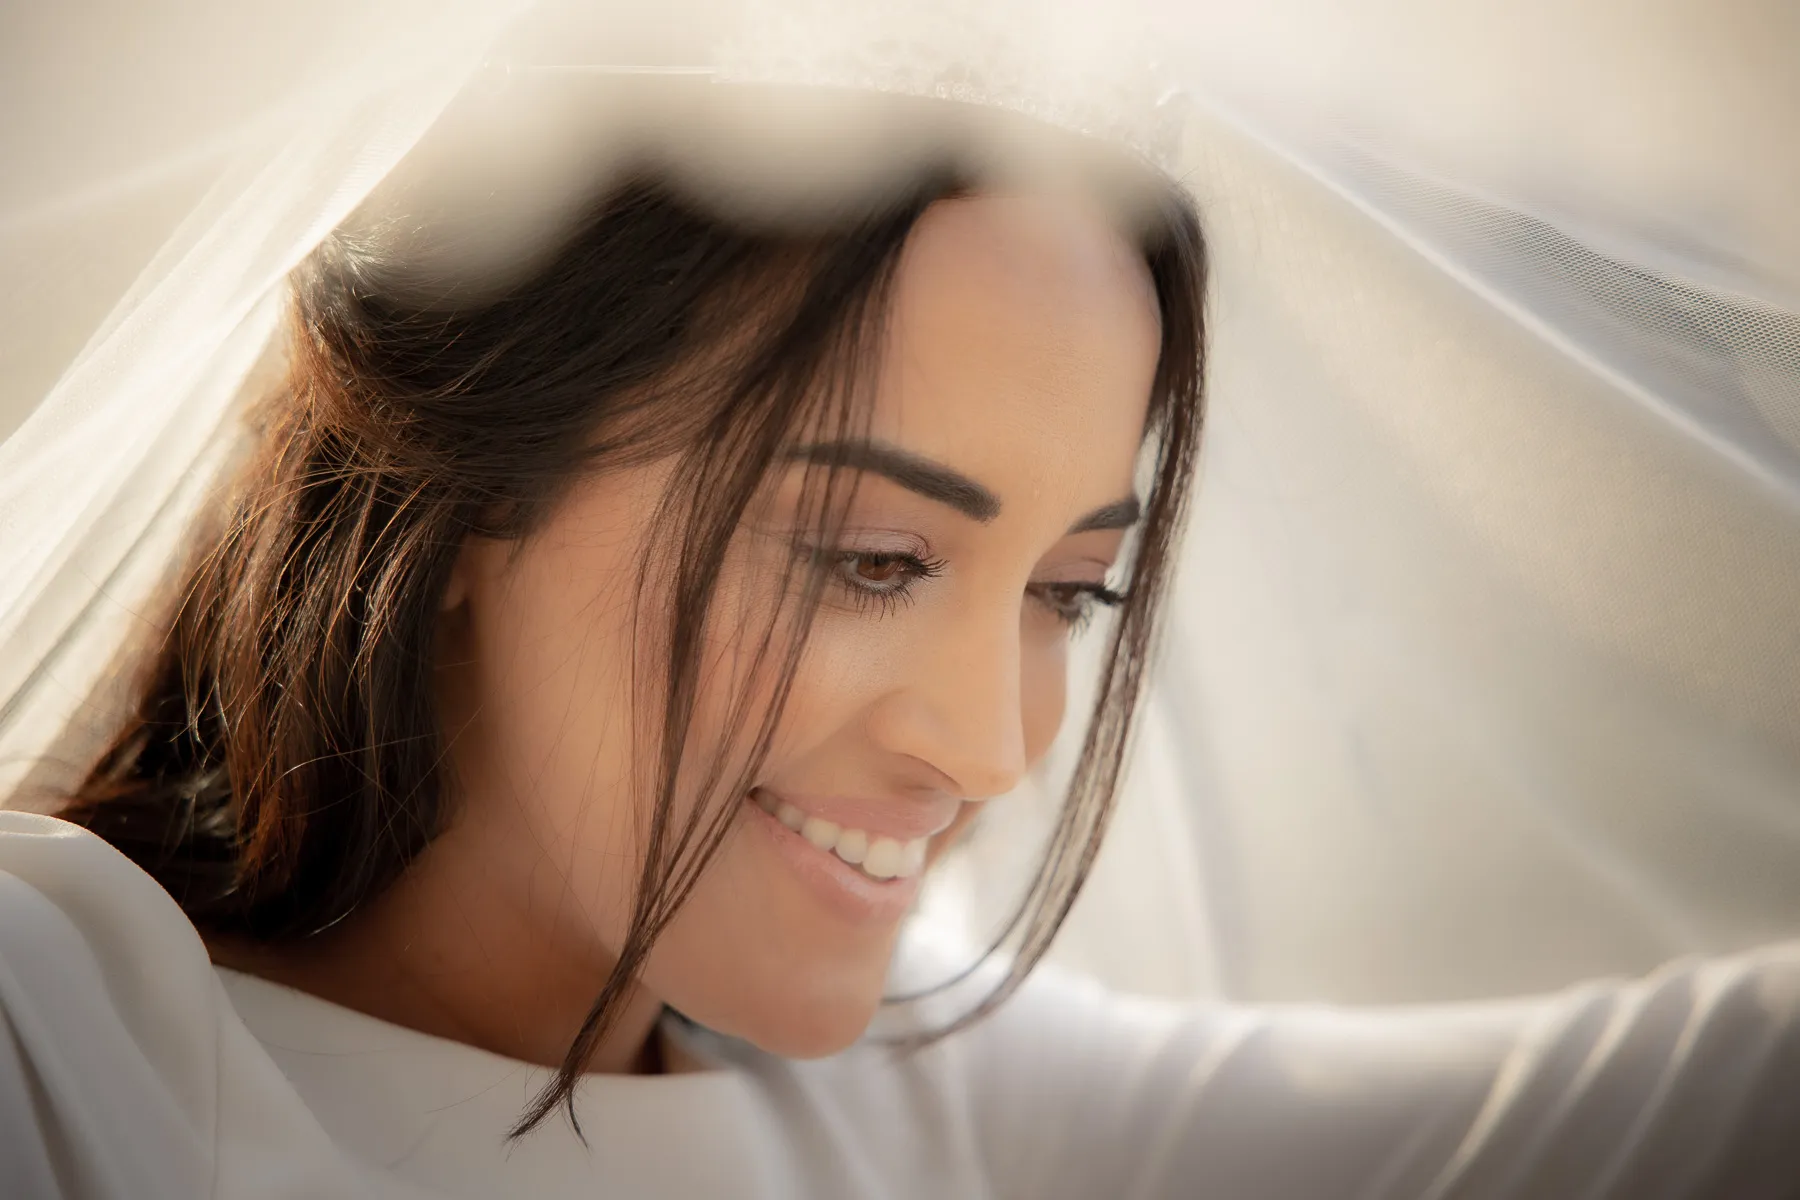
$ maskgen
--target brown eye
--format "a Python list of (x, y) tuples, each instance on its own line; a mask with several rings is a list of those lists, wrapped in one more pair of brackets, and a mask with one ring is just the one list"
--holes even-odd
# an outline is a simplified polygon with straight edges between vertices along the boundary
[(1125, 596), (1098, 583), (1049, 583), (1035, 586), (1031, 593), (1044, 608), (1071, 630), (1080, 629), (1091, 617), (1097, 607), (1116, 607), (1124, 602)]
[(936, 577), (946, 565), (941, 561), (903, 552), (815, 549), (806, 550), (820, 567), (828, 569), (844, 593), (859, 604), (871, 603), (879, 606), (882, 612), (890, 611), (894, 606), (910, 601), (913, 588), (919, 583)]
[(903, 572), (903, 565), (898, 558), (878, 557), (864, 557), (859, 559), (855, 567), (855, 572), (859, 578), (876, 583), (888, 583)]

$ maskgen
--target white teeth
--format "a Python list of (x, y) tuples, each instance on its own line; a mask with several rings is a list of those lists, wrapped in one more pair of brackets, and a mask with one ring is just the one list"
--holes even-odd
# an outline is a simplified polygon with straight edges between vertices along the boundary
[(904, 850), (899, 842), (891, 838), (881, 837), (873, 840), (870, 844), (862, 866), (864, 872), (878, 879), (889, 879), (898, 875), (903, 862)]
[(790, 803), (782, 802), (759, 790), (754, 795), (755, 802), (787, 828), (799, 834), (815, 847), (833, 853), (842, 860), (878, 880), (915, 877), (924, 871), (930, 838), (918, 838), (903, 843), (891, 837), (872, 837), (864, 830), (843, 827), (823, 818), (809, 815)]
[(852, 865), (859, 865), (863, 863), (869, 847), (869, 837), (864, 831), (857, 829), (847, 829), (842, 831), (837, 840), (834, 851), (840, 859)]
[(839, 839), (840, 829), (836, 824), (813, 815), (806, 818), (800, 832), (812, 844), (822, 850), (832, 850)]

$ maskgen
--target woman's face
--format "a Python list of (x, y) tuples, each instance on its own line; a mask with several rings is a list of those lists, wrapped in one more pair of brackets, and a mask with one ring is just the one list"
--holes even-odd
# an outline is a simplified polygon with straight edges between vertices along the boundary
[[(857, 469), (855, 495), (840, 537), (820, 550), (829, 579), (769, 754), (748, 794), (733, 798), (733, 824), (719, 853), (652, 951), (642, 979), (648, 992), (705, 1025), (789, 1056), (828, 1054), (856, 1039), (874, 1013), (901, 920), (931, 862), (984, 800), (1009, 791), (1047, 747), (1063, 718), (1066, 652), (1074, 620), (1103, 599), (1108, 575), (1137, 506), (1132, 483), (1160, 341), (1157, 301), (1141, 256), (1100, 216), (1072, 200), (983, 195), (933, 205), (915, 228), (900, 261), (881, 379), (866, 444), (834, 452)], [(488, 882), (504, 881), (575, 956), (614, 951), (624, 942), (652, 804), (661, 703), (642, 700), (644, 623), (632, 621), (638, 565), (669, 468), (666, 464), (606, 473), (581, 486), (523, 545), (475, 544), (463, 557), (452, 589), (474, 713), (452, 750), (464, 793), (462, 836), (479, 835)], [(741, 601), (774, 593), (807, 524), (797, 516), (805, 458), (785, 467), (728, 555), (717, 614), (757, 610)], [(718, 747), (751, 645), (739, 621), (721, 616), (708, 626), (690, 757)]]

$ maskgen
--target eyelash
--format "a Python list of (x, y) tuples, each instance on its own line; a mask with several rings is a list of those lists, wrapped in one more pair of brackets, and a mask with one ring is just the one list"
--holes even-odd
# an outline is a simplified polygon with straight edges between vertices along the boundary
[[(919, 580), (935, 578), (946, 567), (944, 561), (905, 553), (817, 549), (811, 555), (816, 564), (832, 570), (834, 580), (860, 607), (879, 606), (883, 616), (913, 599), (913, 588)], [(1071, 582), (1033, 585), (1031, 596), (1071, 631), (1078, 631), (1091, 619), (1097, 607), (1119, 607), (1128, 597), (1099, 583)], [(858, 578), (845, 569), (868, 565), (900, 567), (900, 581), (887, 586)]]
[(1091, 620), (1098, 608), (1116, 608), (1124, 603), (1128, 596), (1100, 584), (1084, 583), (1054, 583), (1039, 585), (1032, 595), (1071, 631), (1078, 632)]

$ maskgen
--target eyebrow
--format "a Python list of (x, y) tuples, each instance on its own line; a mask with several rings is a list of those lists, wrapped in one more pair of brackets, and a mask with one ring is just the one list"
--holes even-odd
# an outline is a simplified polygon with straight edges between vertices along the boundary
[[(806, 444), (789, 451), (787, 459), (877, 474), (921, 496), (945, 505), (980, 523), (989, 523), (1001, 513), (1001, 501), (990, 489), (947, 465), (879, 441), (857, 440)], [(1132, 527), (1141, 517), (1141, 503), (1134, 495), (1101, 506), (1079, 519), (1068, 529), (1070, 534), (1100, 530), (1118, 530)]]
[(992, 491), (957, 471), (937, 462), (878, 441), (840, 441), (802, 445), (790, 452), (790, 459), (878, 474), (915, 493), (948, 506), (981, 523), (991, 522), (1000, 513), (1001, 501)]
[(1142, 511), (1141, 501), (1135, 496), (1128, 496), (1095, 509), (1072, 525), (1068, 532), (1072, 534), (1100, 530), (1121, 530), (1130, 528), (1139, 521)]

